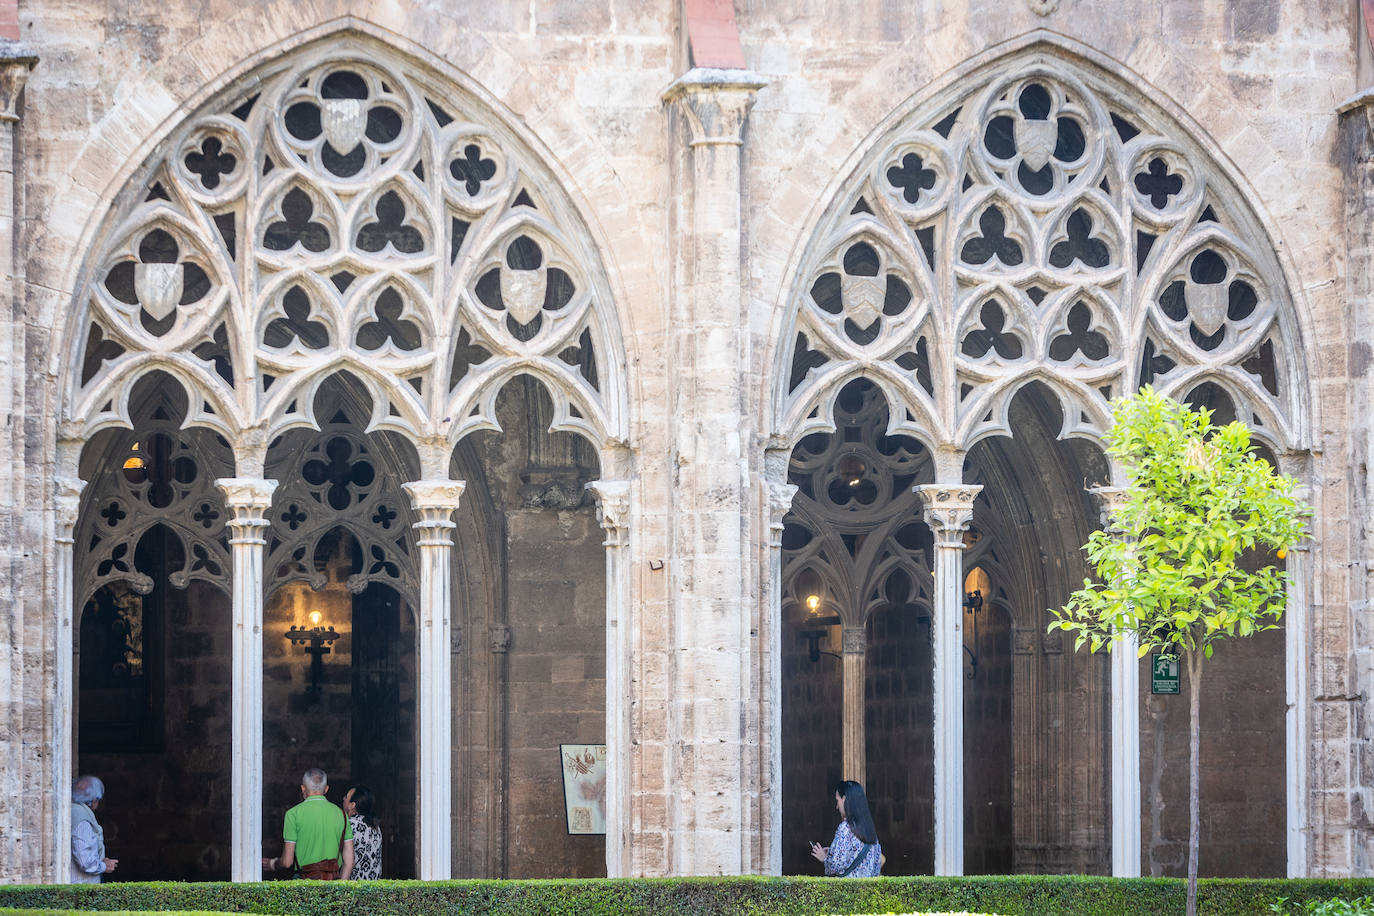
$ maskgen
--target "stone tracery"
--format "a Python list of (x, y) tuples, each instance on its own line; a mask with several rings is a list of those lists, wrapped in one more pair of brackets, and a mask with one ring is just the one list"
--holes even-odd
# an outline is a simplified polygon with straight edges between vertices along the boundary
[(336, 45), (332, 52), (306, 53), (255, 81), (245, 93), (208, 106), (167, 139), (107, 228), (105, 250), (93, 261), (79, 381), (75, 380), (70, 413), (91, 433), (110, 424), (128, 424), (128, 390), (150, 368), (162, 368), (195, 394), (187, 420), (229, 435), (257, 427), (270, 437), (298, 425), (316, 425), (312, 396), (323, 378), (343, 367), (362, 380), (374, 402), (369, 429), (393, 429), (415, 439), (456, 441), (473, 428), (494, 428), (494, 395), (508, 378), (524, 372), (544, 379), (554, 394), (556, 428), (579, 431), (598, 444), (623, 436), (617, 379), (604, 373), (607, 360), (617, 361), (609, 302), (575, 216), (545, 189), (554, 185), (515, 139), (476, 103), (466, 104), (419, 67)]
[(858, 374), (870, 378), (910, 416), (895, 418), (892, 430), (921, 436), (934, 447), (964, 450), (986, 435), (1006, 433), (1010, 399), (1030, 378), (1046, 382), (1066, 406), (1063, 434), (1096, 437), (1105, 432), (1110, 398), (1149, 382), (1181, 399), (1206, 380), (1221, 386), (1270, 446), (1293, 448), (1305, 438), (1299, 333), (1280, 270), (1259, 223), (1228, 181), (1165, 115), (1137, 102), (1126, 102), (1106, 83), (1046, 54), (1002, 64), (928, 116), (914, 116), (876, 146), (811, 250), (797, 300), (785, 388), (778, 386), (778, 426), (793, 441), (828, 424), (839, 388)]

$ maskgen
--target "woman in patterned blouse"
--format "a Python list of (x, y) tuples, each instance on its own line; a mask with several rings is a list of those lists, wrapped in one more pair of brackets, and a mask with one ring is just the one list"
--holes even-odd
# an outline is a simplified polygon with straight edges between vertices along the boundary
[(879, 875), (883, 858), (875, 827), (862, 786), (856, 782), (847, 780), (841, 782), (835, 790), (836, 806), (842, 818), (830, 846), (822, 847), (816, 842), (811, 843), (812, 856), (824, 863), (824, 873), (828, 876), (855, 877), (875, 877)]
[(351, 877), (360, 880), (375, 880), (381, 877), (381, 855), (382, 837), (374, 816), (374, 796), (366, 786), (356, 785), (350, 787), (344, 798), (343, 809), (352, 824), (355, 862)]

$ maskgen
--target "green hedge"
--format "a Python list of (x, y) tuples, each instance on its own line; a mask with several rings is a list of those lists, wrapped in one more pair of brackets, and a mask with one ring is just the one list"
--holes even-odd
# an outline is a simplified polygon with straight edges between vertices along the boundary
[[(667, 916), (726, 914), (778, 916), (966, 911), (1018, 916), (1158, 916), (1184, 912), (1185, 884), (1180, 879), (1120, 879), (1074, 876), (1009, 876), (954, 878), (914, 877), (851, 879), (752, 877), (664, 879), (410, 882), (328, 882), (278, 881), (254, 884), (204, 883), (113, 883), (101, 885), (0, 886), (0, 907), (121, 911), (209, 911), (307, 916), (455, 916), (459, 914), (509, 914), (513, 916), (609, 916), (645, 913)], [(1283, 896), (1294, 902), (1374, 894), (1374, 879), (1233, 880), (1213, 879), (1200, 881), (1199, 916), (1270, 916), (1270, 905)]]
[[(84, 911), (68, 909), (16, 909), (0, 908), (0, 916), (71, 916)], [(108, 916), (233, 916), (231, 914), (202, 911), (157, 911), (156, 913), (121, 911), (108, 912)]]

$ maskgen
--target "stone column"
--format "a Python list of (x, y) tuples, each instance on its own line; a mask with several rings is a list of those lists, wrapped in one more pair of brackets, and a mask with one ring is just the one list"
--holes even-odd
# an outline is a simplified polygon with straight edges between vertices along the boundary
[(57, 671), (70, 668), (71, 641), (62, 646), (62, 620), (71, 614), (70, 603), (53, 608), (42, 576), (36, 575), (41, 558), (70, 573), (70, 559), (37, 546), (49, 542), (51, 518), (38, 502), (52, 492), (45, 481), (30, 486), (31, 475), (47, 478), (43, 470), (25, 460), (26, 444), (37, 445), (28, 405), (42, 402), (49, 378), (31, 368), (43, 358), (29, 359), (31, 347), (40, 354), (47, 350), (36, 329), (25, 328), (24, 259), (18, 258), (17, 227), (24, 214), (16, 205), (14, 142), (18, 119), (17, 99), (36, 60), (16, 39), (0, 39), (0, 430), (0, 459), (7, 470), (0, 482), (0, 629), (8, 638), (0, 642), (0, 857), (0, 881), (65, 880), (70, 858), (67, 822), (70, 791), (70, 731), (59, 731), (59, 724), (70, 715), (70, 676), (62, 681)]
[[(1319, 513), (1312, 523), (1314, 539), (1327, 542), (1322, 573), (1311, 581), (1314, 589), (1329, 581), (1333, 600), (1325, 601), (1319, 591), (1309, 596), (1307, 630), (1311, 640), (1303, 680), (1306, 684), (1306, 708), (1290, 715), (1309, 718), (1301, 739), (1310, 761), (1302, 773), (1307, 787), (1303, 862), (1293, 862), (1294, 838), (1290, 834), (1290, 872), (1318, 877), (1360, 874), (1374, 849), (1374, 825), (1368, 816), (1374, 794), (1374, 718), (1364, 712), (1374, 691), (1374, 642), (1365, 635), (1374, 632), (1374, 514), (1346, 515), (1350, 508), (1374, 505), (1374, 479), (1362, 472), (1352, 476), (1347, 489), (1335, 487), (1331, 511)], [(1331, 453), (1329, 460), (1339, 467), (1364, 469), (1374, 457), (1374, 415), (1369, 408), (1374, 396), (1374, 374), (1363, 354), (1374, 351), (1374, 161), (1374, 87), (1366, 87), (1338, 107), (1336, 162), (1343, 176), (1344, 268), (1340, 273), (1344, 349), (1350, 356), (1349, 378), (1342, 384), (1333, 383), (1332, 398), (1342, 389), (1350, 454)], [(1315, 483), (1324, 476), (1319, 471), (1306, 478)], [(1291, 639), (1293, 622), (1287, 619), (1285, 629)], [(1294, 378), (1290, 384), (1305, 385), (1308, 380)]]
[(632, 612), (630, 589), (628, 537), (629, 533), (630, 485), (628, 481), (602, 481), (589, 482), (586, 487), (597, 499), (601, 527), (605, 533), (607, 607), (605, 688), (606, 694), (606, 718), (605, 741), (607, 748), (606, 822), (607, 829), (605, 853), (608, 877), (629, 877), (632, 873), (632, 854), (630, 817), (631, 713), (632, 684), (630, 675)]
[(74, 565), (74, 529), (79, 517), (80, 497), (86, 482), (74, 477), (65, 477), (55, 480), (54, 520), (55, 544), (53, 592), (57, 625), (54, 666), (56, 706), (53, 733), (62, 736), (53, 744), (51, 764), (51, 788), (55, 818), (53, 842), (53, 881), (64, 884), (70, 880), (70, 812), (71, 784), (74, 773), (77, 716), (75, 706), (76, 694), (73, 688), (73, 670), (74, 620), (78, 612), (74, 607), (73, 583)]
[(451, 572), (453, 513), (458, 507), (466, 482), (443, 479), (428, 479), (403, 484), (420, 519), (414, 523), (420, 555), (420, 589), (417, 705), (419, 741), (417, 765), (419, 834), (418, 877), (422, 880), (447, 880), (452, 874), (451, 778), (452, 680), (450, 649), (451, 635)]
[(935, 568), (934, 573), (934, 765), (935, 875), (962, 875), (964, 859), (963, 666), (963, 535), (973, 518), (973, 501), (981, 490), (981, 485), (943, 484), (915, 486), (924, 502), (924, 519), (934, 535)]
[(232, 563), (232, 614), (231, 821), (231, 880), (238, 882), (260, 881), (263, 840), (262, 806), (263, 676), (264, 547), (270, 522), (265, 517), (278, 481), (254, 477), (219, 478), (216, 483), (223, 493), (230, 516)]
[[(1112, 686), (1110, 719), (1111, 737), (1111, 827), (1112, 875), (1118, 877), (1140, 877), (1142, 868), (1139, 709), (1140, 700), (1138, 642), (1135, 633), (1122, 633), (1113, 638), (1110, 656), (1111, 682)], [(1123, 487), (1092, 487), (1091, 492), (1099, 498), (1103, 527), (1115, 536), (1121, 536), (1112, 521), (1113, 514), (1125, 503), (1126, 491)]]
[(741, 151), (744, 122), (762, 80), (746, 71), (695, 69), (673, 82), (663, 97), (682, 117), (673, 121), (674, 139), (684, 122), (689, 133), (687, 149), (677, 154), (672, 263), (683, 265), (671, 307), (668, 357), (671, 455), (674, 479), (670, 517), (670, 623), (673, 635), (672, 706), (669, 713), (669, 785), (667, 870), (676, 874), (736, 874), (753, 870), (749, 823), (761, 787), (747, 758), (756, 739), (746, 723), (758, 720), (750, 708), (754, 642), (750, 632), (756, 595), (749, 552), (754, 511), (748, 456), (754, 426), (749, 365), (749, 323), (742, 290)]
[(767, 533), (766, 593), (761, 596), (760, 651), (763, 665), (760, 694), (766, 709), (761, 712), (762, 744), (761, 775), (763, 798), (760, 827), (762, 852), (759, 861), (761, 873), (777, 875), (782, 871), (782, 683), (781, 663), (782, 653), (782, 540), (785, 518), (791, 507), (797, 487), (786, 482), (791, 449), (770, 449), (765, 458), (765, 529)]
[(1311, 564), (1310, 545), (1305, 542), (1290, 549), (1286, 558), (1288, 585), (1284, 618), (1286, 688), (1287, 877), (1308, 877), (1309, 787), (1309, 704), (1311, 700), (1308, 672), (1311, 659), (1309, 635), (1310, 620)]
[(866, 633), (864, 625), (846, 625), (842, 629), (842, 778), (866, 784), (865, 727), (865, 675)]

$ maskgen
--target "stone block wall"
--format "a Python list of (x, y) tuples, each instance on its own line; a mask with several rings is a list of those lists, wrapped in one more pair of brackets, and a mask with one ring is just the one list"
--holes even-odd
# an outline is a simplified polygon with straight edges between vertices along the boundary
[(509, 877), (605, 877), (605, 836), (568, 834), (559, 744), (605, 744), (605, 606), (604, 563), (601, 532), (594, 515), (587, 511), (514, 510), (508, 518), (510, 538), (510, 628), (508, 724), (509, 750)]
[[(1280, 877), (1285, 875), (1286, 829), (1283, 725), (1284, 717), (1283, 632), (1268, 631), (1246, 639), (1228, 640), (1218, 645), (1212, 661), (1204, 662), (1200, 736), (1201, 875), (1222, 877)], [(1151, 695), (1151, 671), (1147, 660), (1141, 665), (1140, 682), (1142, 837), (1143, 875), (1186, 876), (1188, 835), (1189, 699), (1185, 673), (1180, 695)]]

